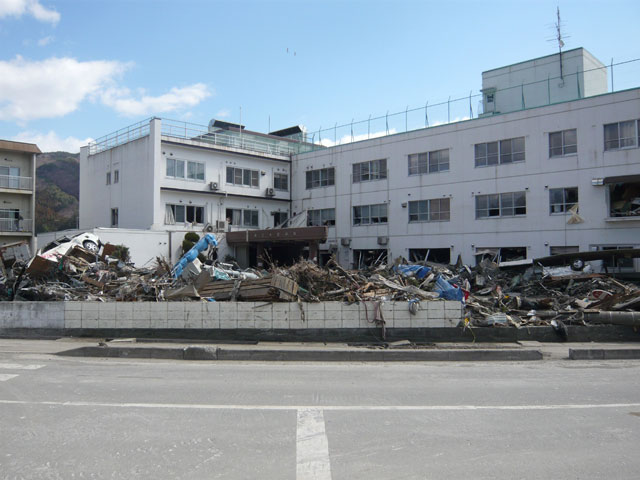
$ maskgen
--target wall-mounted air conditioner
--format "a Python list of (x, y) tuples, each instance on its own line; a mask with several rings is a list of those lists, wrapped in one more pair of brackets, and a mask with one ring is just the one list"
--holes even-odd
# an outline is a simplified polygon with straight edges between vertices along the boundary
[(377, 239), (378, 246), (379, 245), (387, 245), (388, 243), (388, 237), (386, 236), (379, 236)]
[(342, 246), (349, 247), (351, 243), (351, 238), (341, 238), (341, 244)]
[(275, 196), (275, 189), (270, 187), (266, 189), (266, 196), (271, 197)]
[(216, 229), (219, 231), (225, 231), (226, 229), (226, 221), (222, 220), (217, 220), (216, 223)]
[(218, 182), (210, 182), (209, 185), (210, 190), (213, 191), (217, 191), (219, 189)]

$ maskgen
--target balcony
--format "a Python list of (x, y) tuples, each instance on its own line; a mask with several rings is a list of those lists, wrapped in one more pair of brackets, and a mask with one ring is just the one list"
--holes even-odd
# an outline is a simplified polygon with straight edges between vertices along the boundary
[(27, 177), (7, 175), (0, 175), (0, 189), (10, 189), (28, 191), (33, 191), (33, 177)]
[(28, 235), (33, 232), (33, 221), (30, 219), (2, 218), (0, 218), (0, 233), (5, 234), (13, 234)]

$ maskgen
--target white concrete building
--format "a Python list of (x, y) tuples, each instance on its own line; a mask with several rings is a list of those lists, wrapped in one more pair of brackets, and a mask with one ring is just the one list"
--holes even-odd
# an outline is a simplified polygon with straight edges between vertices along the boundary
[(42, 151), (34, 144), (11, 141), (0, 140), (0, 246), (21, 241), (28, 241), (33, 251), (34, 247), (35, 191), (36, 157)]
[[(246, 144), (237, 144), (240, 128), (232, 125), (214, 142), (200, 131), (175, 132), (175, 126), (155, 118), (81, 150), (80, 228), (100, 226), (184, 230), (184, 222), (195, 222), (199, 228), (229, 219), (233, 229), (262, 229), (274, 227), (288, 213), (307, 212), (307, 226), (328, 226), (328, 239), (318, 247), (321, 262), (334, 252), (343, 265), (358, 266), (382, 256), (455, 262), (458, 256), (466, 263), (474, 263), (477, 254), (499, 255), (502, 260), (540, 257), (556, 253), (640, 246), (640, 88), (608, 93), (603, 65), (582, 48), (483, 73), (484, 113), (477, 118), (328, 148), (286, 141), (278, 152), (265, 148), (277, 138), (246, 132)], [(246, 246), (234, 246), (237, 258), (249, 261), (249, 235)], [(620, 269), (639, 269), (638, 260), (617, 260)], [(291, 187), (272, 191), (278, 178)], [(561, 61), (564, 69), (562, 83), (558, 80)]]

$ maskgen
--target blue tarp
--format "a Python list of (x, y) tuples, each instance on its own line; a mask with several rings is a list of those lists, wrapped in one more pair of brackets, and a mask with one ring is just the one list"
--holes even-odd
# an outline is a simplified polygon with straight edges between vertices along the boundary
[(394, 271), (401, 274), (405, 276), (414, 276), (419, 279), (424, 279), (431, 270), (431, 268), (426, 266), (418, 265), (412, 265), (402, 264), (400, 265), (394, 266)]
[(194, 245), (180, 260), (173, 268), (173, 274), (174, 278), (178, 278), (182, 273), (185, 266), (197, 258), (200, 253), (211, 246), (217, 247), (218, 243), (217, 240), (213, 234), (208, 233)]
[(464, 293), (461, 288), (452, 286), (449, 282), (438, 275), (436, 278), (436, 284), (434, 290), (439, 294), (440, 298), (443, 298), (447, 300), (454, 300), (463, 301), (464, 297)]

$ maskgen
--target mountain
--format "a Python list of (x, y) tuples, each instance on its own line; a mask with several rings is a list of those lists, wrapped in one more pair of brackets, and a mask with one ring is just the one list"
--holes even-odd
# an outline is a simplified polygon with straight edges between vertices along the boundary
[(79, 178), (79, 154), (73, 154), (66, 152), (49, 152), (38, 155), (37, 159), (36, 180), (36, 206), (35, 223), (36, 233), (76, 228), (78, 217)]

